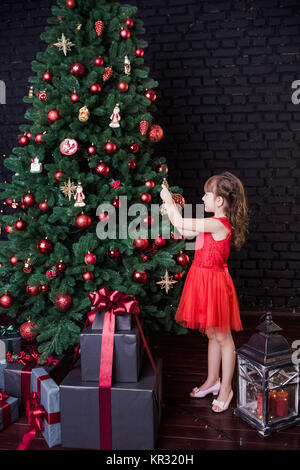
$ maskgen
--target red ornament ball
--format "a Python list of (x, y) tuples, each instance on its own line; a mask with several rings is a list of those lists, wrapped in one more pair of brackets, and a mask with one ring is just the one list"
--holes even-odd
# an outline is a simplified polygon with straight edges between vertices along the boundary
[(115, 143), (111, 142), (107, 142), (105, 146), (105, 151), (109, 154), (111, 154), (116, 151), (117, 147)]
[(95, 279), (94, 278), (94, 273), (92, 272), (86, 272), (82, 274), (82, 277), (85, 282), (91, 280)]
[(144, 249), (148, 248), (149, 243), (148, 239), (136, 238), (138, 239), (134, 239), (134, 244), (136, 248), (140, 250), (144, 250)]
[(168, 169), (167, 165), (164, 164), (160, 164), (157, 168), (157, 172), (159, 173), (163, 173), (168, 174)]
[(155, 124), (151, 126), (148, 136), (150, 142), (155, 143), (156, 143), (161, 140), (163, 136), (163, 132), (162, 128), (158, 125)]
[(35, 199), (34, 195), (29, 192), (30, 193), (26, 193), (21, 199), (21, 202), (26, 208), (33, 207), (35, 203)]
[(145, 186), (153, 188), (154, 186), (155, 188), (155, 182), (151, 180), (147, 180), (145, 183)]
[(145, 272), (134, 271), (133, 276), (132, 274), (132, 279), (134, 282), (141, 283), (145, 283), (147, 279), (147, 273)]
[(31, 341), (35, 339), (38, 336), (39, 332), (33, 330), (37, 330), (37, 325), (36, 323), (29, 320), (21, 325), (19, 330), (20, 332), (20, 336), (26, 341)]
[(39, 144), (43, 143), (42, 142), (42, 140), (43, 134), (39, 133), (41, 134), (37, 134), (35, 137), (35, 142)]
[(73, 301), (71, 296), (68, 294), (59, 294), (56, 298), (55, 303), (58, 309), (62, 311), (68, 310), (72, 305)]
[(52, 242), (51, 242), (47, 239), (43, 239), (38, 242), (37, 247), (38, 251), (43, 254), (47, 254), (53, 250), (53, 247)]
[(72, 64), (70, 69), (70, 73), (76, 77), (78, 77), (84, 74), (85, 70), (85, 69), (84, 65), (78, 62)]
[(59, 182), (61, 181), (64, 176), (64, 173), (61, 171), (59, 171), (54, 174), (54, 178)]
[(190, 260), (189, 259), (188, 255), (185, 254), (181, 252), (176, 256), (176, 262), (177, 264), (182, 266), (186, 266), (188, 265)]
[(144, 50), (140, 48), (136, 49), (136, 55), (139, 57), (143, 57), (144, 55)]
[(92, 253), (88, 253), (85, 257), (84, 260), (86, 265), (87, 264), (95, 264), (96, 262), (96, 256)]
[(132, 143), (129, 148), (129, 150), (132, 154), (136, 154), (139, 150), (139, 145), (135, 143)]
[(26, 287), (26, 291), (29, 295), (34, 296), (35, 296), (39, 295), (40, 291), (39, 287), (37, 286), (33, 286), (27, 285)]
[(118, 90), (121, 92), (127, 92), (129, 88), (129, 87), (128, 83), (124, 82), (119, 82), (118, 85)]
[(25, 230), (26, 226), (27, 226), (26, 222), (22, 220), (19, 220), (15, 222), (14, 226), (16, 229), (17, 230), (22, 231), (20, 230)]
[(142, 202), (146, 203), (146, 204), (150, 202), (152, 198), (150, 193), (143, 193), (140, 197)]
[(56, 110), (50, 110), (47, 115), (48, 119), (50, 122), (54, 122), (58, 119), (59, 119), (60, 115), (59, 117), (59, 112)]
[(136, 162), (134, 160), (130, 160), (129, 164), (128, 162), (129, 169), (135, 169), (136, 167)]
[(70, 9), (76, 8), (75, 7), (76, 5), (75, 0), (66, 0), (66, 7)]
[(131, 35), (129, 29), (122, 29), (120, 33), (121, 38), (125, 39), (129, 39)]
[(89, 155), (93, 155), (97, 153), (97, 149), (96, 146), (92, 145), (88, 148), (88, 151)]
[(166, 238), (165, 240), (162, 236), (159, 236), (155, 238), (155, 244), (157, 247), (161, 247), (165, 246), (166, 242)]
[(95, 169), (96, 173), (99, 175), (103, 176), (107, 176), (110, 170), (110, 169), (107, 164), (100, 162)]
[(108, 256), (112, 259), (117, 259), (119, 257), (120, 253), (118, 249), (116, 248), (114, 249), (110, 249), (108, 252)]
[(86, 229), (91, 225), (92, 221), (91, 217), (85, 214), (80, 214), (76, 219), (75, 223), (78, 228), (82, 229)]
[(17, 264), (18, 260), (19, 259), (15, 256), (13, 256), (10, 258), (10, 262), (13, 266)]
[(49, 292), (50, 290), (50, 286), (47, 284), (41, 284), (40, 287), (40, 292), (44, 294), (45, 293)]
[(44, 202), (39, 203), (39, 209), (43, 211), (46, 211), (49, 207), (49, 206), (47, 201), (42, 201)]
[(96, 94), (100, 93), (101, 89), (101, 86), (98, 84), (92, 84), (90, 87), (91, 94), (92, 93)]
[(4, 308), (9, 308), (13, 305), (15, 300), (13, 296), (11, 294), (7, 293), (6, 293), (0, 297), (0, 305)]
[(20, 137), (18, 142), (20, 142), (18, 143), (22, 146), (26, 146), (29, 145), (30, 141), (28, 137), (25, 135), (24, 135)]
[(60, 261), (56, 266), (57, 270), (60, 272), (64, 272), (66, 269), (67, 265), (61, 260)]
[(43, 81), (44, 81), (48, 83), (50, 83), (52, 81), (52, 77), (51, 73), (47, 71), (47, 73), (46, 71), (43, 75), (43, 79), (42, 77)]
[(155, 101), (157, 97), (155, 92), (151, 89), (152, 90), (148, 90), (145, 92), (145, 96), (149, 101), (153, 102)]
[(183, 275), (182, 272), (176, 272), (176, 274), (175, 272), (173, 276), (174, 280), (180, 281), (181, 280), (182, 280)]
[(97, 66), (102, 66), (104, 62), (102, 58), (101, 57), (97, 57), (94, 61), (94, 64)]
[(11, 226), (7, 225), (5, 227), (5, 231), (8, 233), (12, 233), (13, 232), (13, 228)]
[(98, 217), (101, 222), (107, 219), (108, 221), (109, 217), (109, 213), (106, 211), (105, 211), (101, 213)]
[(148, 260), (148, 256), (142, 253), (141, 256), (143, 262), (146, 262)]
[(132, 28), (134, 24), (133, 20), (131, 18), (127, 18), (125, 22), (128, 28)]
[(79, 100), (79, 95), (76, 93), (72, 93), (70, 97), (73, 102), (78, 102)]
[(118, 198), (115, 198), (112, 203), (112, 204), (116, 209), (120, 209), (121, 205), (121, 203)]

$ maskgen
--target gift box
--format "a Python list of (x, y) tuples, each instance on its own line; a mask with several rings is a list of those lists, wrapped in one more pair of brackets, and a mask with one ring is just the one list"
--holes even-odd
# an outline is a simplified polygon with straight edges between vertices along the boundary
[(4, 369), (5, 369), (7, 365), (6, 360), (1, 360), (0, 363), (0, 389), (4, 390)]
[(39, 403), (43, 408), (45, 412), (45, 416), (43, 419), (43, 427), (42, 434), (49, 447), (52, 447), (61, 444), (61, 434), (60, 411), (60, 397), (59, 386), (54, 381), (43, 367), (33, 368), (31, 375), (31, 393), (37, 393), (39, 396)]
[(15, 335), (7, 335), (9, 336), (0, 335), (0, 360), (4, 360), (6, 357), (7, 352), (9, 352), (12, 354), (18, 354), (21, 350), (21, 337), (17, 334), (13, 334)]
[[(4, 429), (10, 424), (18, 420), (19, 418), (19, 409), (18, 398), (13, 397), (9, 395), (5, 400), (5, 395), (1, 401), (1, 397), (0, 399), (0, 431)], [(2, 394), (2, 392), (1, 391), (0, 394), (0, 398)]]
[[(19, 399), (19, 403), (25, 408), (30, 394), (31, 374), (33, 369), (37, 367), (42, 367), (38, 364), (30, 365), (24, 365), (20, 362), (8, 362), (3, 370), (4, 376), (4, 381), (3, 388), (8, 394), (16, 397)], [(43, 366), (47, 372), (53, 379), (57, 379), (59, 383), (67, 374), (70, 369), (69, 364), (69, 357), (66, 361), (64, 356), (60, 356), (47, 366)], [(1, 364), (0, 366), (0, 373), (1, 371)]]
[[(134, 315), (126, 313), (122, 314), (124, 315), (116, 315), (115, 322), (115, 331), (130, 331), (135, 326), (134, 321)], [(98, 310), (95, 316), (95, 318), (92, 325), (92, 329), (95, 330), (103, 330), (103, 325), (105, 313), (105, 310)]]
[[(112, 382), (111, 391), (112, 450), (154, 450), (161, 417), (162, 393), (162, 361), (159, 357), (154, 359), (158, 374), (156, 375), (149, 360), (145, 361), (140, 380), (136, 383), (126, 383)], [(82, 381), (80, 367), (76, 366), (67, 376), (60, 385), (61, 418), (62, 434), (62, 446), (70, 448), (95, 449), (100, 449), (99, 396), (99, 387), (97, 383), (89, 381)]]
[[(140, 371), (142, 366), (144, 347), (138, 327), (128, 331), (119, 331), (114, 334), (113, 369), (112, 376), (112, 380), (119, 382), (137, 382), (139, 379)], [(82, 380), (87, 381), (99, 381), (101, 351), (102, 347), (102, 330), (96, 330), (89, 327), (84, 329), (80, 336), (81, 364), (82, 376)]]

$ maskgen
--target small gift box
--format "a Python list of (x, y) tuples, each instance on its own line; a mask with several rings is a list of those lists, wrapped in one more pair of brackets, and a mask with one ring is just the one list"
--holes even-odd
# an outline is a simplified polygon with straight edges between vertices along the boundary
[(4, 369), (6, 368), (7, 364), (5, 360), (1, 361), (0, 362), (0, 389), (3, 389), (4, 391)]
[[(42, 434), (50, 448), (61, 443), (61, 434), (60, 411), (60, 399), (59, 386), (54, 381), (43, 367), (33, 368), (31, 375), (31, 392), (37, 394), (38, 399), (35, 405), (43, 408), (43, 427)], [(34, 413), (34, 407), (31, 411)]]
[(18, 398), (13, 397), (9, 396), (5, 393), (0, 390), (0, 431), (4, 429), (10, 424), (18, 420), (19, 416)]
[(0, 361), (5, 360), (7, 352), (18, 354), (21, 350), (21, 338), (18, 331), (11, 325), (7, 327), (0, 324)]
[[(112, 377), (114, 381), (123, 382), (138, 382), (143, 360), (144, 346), (138, 328), (134, 328), (132, 331), (115, 332), (114, 337), (113, 366)], [(80, 335), (81, 356), (82, 374), (82, 380), (87, 381), (99, 381), (100, 361), (102, 348), (103, 334), (103, 330), (94, 330), (89, 326)]]

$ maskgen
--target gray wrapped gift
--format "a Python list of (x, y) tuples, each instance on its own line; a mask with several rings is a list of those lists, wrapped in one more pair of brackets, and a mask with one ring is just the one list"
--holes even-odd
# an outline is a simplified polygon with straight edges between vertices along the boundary
[(18, 354), (21, 350), (21, 336), (17, 334), (13, 335), (4, 336), (0, 335), (0, 360), (6, 359), (6, 355), (8, 351), (12, 354)]
[[(162, 361), (159, 357), (154, 359), (158, 372), (157, 378), (148, 358), (145, 364), (140, 380), (136, 383), (113, 383), (111, 390), (112, 427), (112, 450), (153, 450), (156, 444), (161, 416), (162, 394)], [(80, 367), (75, 367), (67, 376), (60, 385), (61, 418), (62, 434), (62, 446), (70, 448), (95, 449), (100, 449), (99, 424), (99, 389), (97, 383), (81, 381), (81, 374)]]
[(4, 369), (6, 368), (7, 364), (5, 360), (1, 361), (0, 362), (0, 389), (4, 390)]
[(46, 380), (48, 373), (43, 367), (33, 368), (31, 375), (31, 392), (38, 392), (38, 377), (44, 377), (45, 379), (40, 381), (40, 403), (48, 415), (44, 419), (44, 429), (42, 434), (49, 447), (52, 447), (61, 444), (61, 431), (60, 414), (60, 394), (58, 386), (50, 376)]
[[(116, 332), (114, 336), (114, 344), (113, 363), (112, 380), (120, 382), (134, 382), (138, 381), (143, 359), (144, 346), (141, 337), (139, 328), (135, 328), (130, 331)], [(84, 329), (80, 336), (81, 361), (82, 373), (82, 380), (87, 381), (98, 381), (100, 372), (101, 342), (102, 344), (102, 330), (94, 330), (90, 327)]]
[[(135, 325), (134, 319), (134, 315), (126, 313), (123, 315), (116, 315), (115, 318), (115, 331), (130, 331)], [(101, 310), (98, 310), (95, 316), (95, 318), (92, 325), (92, 329), (95, 330), (101, 330), (103, 329), (103, 325), (105, 313), (105, 310), (99, 311)]]
[(4, 429), (8, 425), (18, 420), (19, 418), (19, 408), (18, 399), (10, 396), (5, 400), (4, 405), (7, 404), (9, 405), (9, 420), (8, 418), (9, 423), (6, 423), (6, 419), (4, 418), (3, 414), (6, 411), (2, 408), (0, 408), (0, 431)]

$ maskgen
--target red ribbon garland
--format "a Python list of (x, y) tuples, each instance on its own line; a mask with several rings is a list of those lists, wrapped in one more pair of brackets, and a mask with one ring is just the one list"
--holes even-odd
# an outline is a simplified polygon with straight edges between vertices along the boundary
[(0, 409), (2, 409), (2, 417), (3, 429), (7, 427), (11, 422), (11, 416), (10, 403), (6, 403), (6, 401), (8, 397), (8, 395), (0, 389)]
[(31, 394), (28, 399), (26, 405), (26, 409), (28, 420), (28, 424), (31, 424), (29, 431), (25, 433), (23, 437), (21, 442), (17, 448), (17, 450), (27, 450), (35, 436), (37, 431), (44, 431), (44, 418), (49, 425), (56, 424), (60, 422), (60, 412), (51, 413), (47, 413), (44, 408), (40, 403), (40, 395), (41, 383), (43, 380), (47, 380), (51, 378), (48, 374), (38, 377), (37, 382), (37, 387), (38, 391)]
[[(127, 313), (134, 314), (145, 347), (154, 371), (157, 376), (158, 374), (152, 355), (143, 332), (138, 316), (140, 312), (138, 305), (138, 301), (133, 296), (117, 291), (112, 291), (102, 286), (98, 292), (89, 293), (89, 295), (93, 308), (87, 315), (87, 319), (84, 326), (84, 330), (88, 322), (93, 323), (98, 309), (105, 310), (105, 314), (103, 326), (100, 367), (99, 386), (99, 417), (100, 439), (100, 448), (103, 450), (112, 450), (112, 428), (111, 405), (111, 388), (115, 324), (115, 315), (123, 315)], [(75, 349), (73, 360), (73, 365), (80, 355), (79, 343)]]

